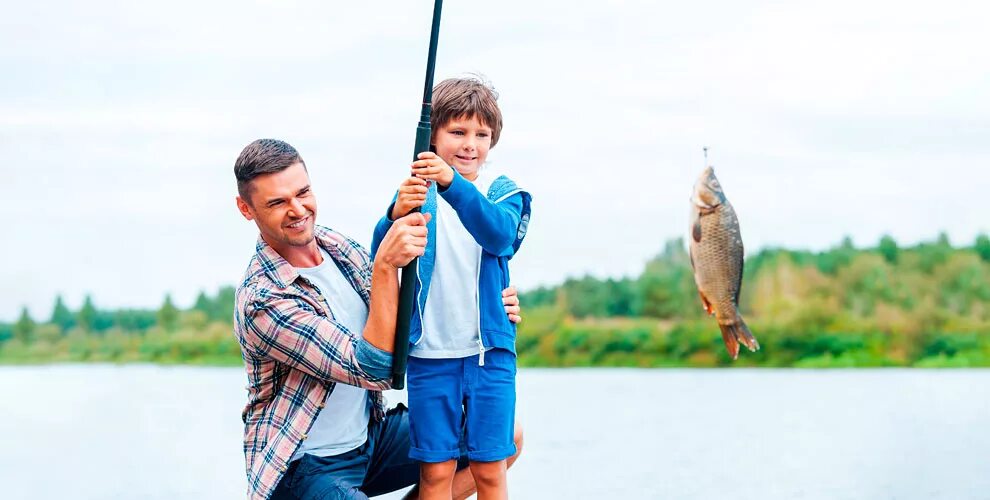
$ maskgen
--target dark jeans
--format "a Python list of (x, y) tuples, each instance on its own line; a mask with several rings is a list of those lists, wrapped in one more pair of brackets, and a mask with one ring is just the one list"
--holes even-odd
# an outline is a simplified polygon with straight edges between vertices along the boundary
[[(388, 412), (381, 422), (370, 424), (367, 441), (357, 449), (336, 456), (322, 457), (307, 454), (291, 463), (272, 496), (272, 500), (300, 499), (304, 500), (331, 499), (362, 499), (395, 491), (418, 483), (420, 463), (409, 458), (410, 443), (408, 410), (401, 404)], [(463, 454), (458, 463), (458, 469), (466, 467), (469, 463)]]

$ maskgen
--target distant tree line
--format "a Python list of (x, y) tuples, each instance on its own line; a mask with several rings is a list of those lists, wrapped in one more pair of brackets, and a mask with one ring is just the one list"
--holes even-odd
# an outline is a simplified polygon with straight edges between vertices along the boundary
[[(735, 364), (767, 366), (990, 366), (990, 237), (979, 235), (971, 247), (953, 247), (944, 233), (935, 240), (903, 248), (887, 235), (874, 247), (856, 249), (849, 238), (827, 251), (815, 252), (768, 248), (747, 257), (741, 295), (741, 311), (764, 348), (758, 354), (743, 353)], [(531, 352), (520, 360), (537, 365), (719, 366), (729, 364), (715, 320), (705, 317), (693, 279), (690, 261), (683, 240), (672, 240), (635, 278), (601, 279), (589, 276), (568, 279), (558, 286), (537, 288), (522, 295), (527, 317), (519, 329), (520, 352)]]
[[(856, 248), (848, 237), (831, 249), (815, 252), (768, 248), (751, 255), (746, 259), (740, 308), (764, 349), (755, 354), (744, 352), (737, 361), (728, 360), (715, 322), (703, 314), (685, 244), (681, 239), (668, 241), (658, 255), (646, 263), (640, 276), (602, 279), (589, 276), (568, 279), (556, 286), (535, 288), (522, 294), (524, 322), (518, 326), (517, 348), (521, 364), (533, 366), (801, 366), (814, 367), (873, 366), (990, 366), (990, 238), (981, 234), (971, 246), (953, 247), (944, 233), (935, 240), (903, 248), (886, 235), (874, 247)], [(0, 323), (0, 364), (75, 361), (240, 364), (240, 350), (232, 332), (234, 288), (225, 286), (212, 295), (201, 292), (190, 309), (177, 308), (168, 294), (159, 309), (100, 309), (88, 295), (79, 310), (70, 310), (59, 295), (49, 318), (37, 321), (25, 308), (14, 323)]]

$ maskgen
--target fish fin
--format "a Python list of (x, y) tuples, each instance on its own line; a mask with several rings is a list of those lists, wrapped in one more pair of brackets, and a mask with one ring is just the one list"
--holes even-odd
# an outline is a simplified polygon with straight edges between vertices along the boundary
[(721, 330), (723, 341), (727, 349), (729, 355), (733, 360), (737, 359), (739, 350), (739, 345), (734, 332), (734, 325), (724, 325), (720, 323), (719, 326)]
[(733, 360), (737, 359), (739, 350), (739, 344), (745, 345), (750, 351), (754, 352), (759, 349), (759, 344), (746, 325), (741, 316), (737, 316), (734, 322), (726, 324), (718, 323), (722, 333), (723, 340)]
[(702, 301), (703, 307), (707, 314), (711, 315), (715, 314), (712, 306), (703, 293), (699, 291), (699, 295)]
[(702, 238), (702, 232), (700, 216), (695, 220), (692, 230), (692, 237), (696, 243), (700, 243)]

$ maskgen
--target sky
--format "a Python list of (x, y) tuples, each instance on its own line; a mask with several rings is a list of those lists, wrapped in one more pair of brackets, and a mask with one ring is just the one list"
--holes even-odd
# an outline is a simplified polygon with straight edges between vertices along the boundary
[[(943, 230), (955, 245), (967, 245), (990, 227), (985, 196), (990, 178), (990, 33), (984, 28), (990, 6), (976, 2), (753, 1), (448, 2), (444, 6), (435, 79), (481, 72), (498, 90), (505, 127), (488, 163), (533, 193), (533, 216), (529, 234), (512, 266), (512, 281), (524, 290), (587, 274), (602, 277), (636, 276), (667, 240), (687, 234), (688, 196), (704, 165), (702, 147), (709, 147), (709, 159), (738, 214), (748, 254), (771, 245), (822, 251), (849, 235), (858, 246), (872, 246), (886, 233), (905, 245), (934, 239)], [(317, 221), (369, 244), (374, 224), (409, 168), (421, 99), (432, 6), (428, 0), (365, 2), (110, 2), (5, 2), (0, 20), (0, 201), (0, 321), (13, 321), (25, 306), (36, 319), (48, 319), (57, 293), (76, 309), (88, 293), (100, 308), (158, 308), (167, 292), (181, 308), (190, 306), (199, 292), (239, 283), (253, 251), (258, 231), (236, 211), (233, 163), (242, 148), (257, 137), (276, 137), (295, 145), (306, 161), (320, 206)]]

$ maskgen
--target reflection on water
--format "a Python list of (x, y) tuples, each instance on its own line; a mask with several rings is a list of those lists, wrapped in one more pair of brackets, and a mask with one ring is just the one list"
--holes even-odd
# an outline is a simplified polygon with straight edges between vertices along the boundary
[[(524, 455), (509, 475), (512, 498), (628, 498), (767, 499), (986, 498), (990, 489), (990, 431), (990, 370), (739, 370), (521, 369), (519, 377), (518, 416), (526, 431)], [(240, 439), (245, 377), (240, 369), (175, 367), (74, 365), (46, 367), (0, 367), (1, 498), (10, 499), (243, 498), (245, 485)], [(405, 395), (392, 393), (393, 403)]]

